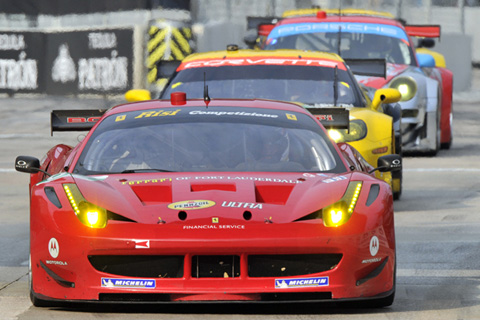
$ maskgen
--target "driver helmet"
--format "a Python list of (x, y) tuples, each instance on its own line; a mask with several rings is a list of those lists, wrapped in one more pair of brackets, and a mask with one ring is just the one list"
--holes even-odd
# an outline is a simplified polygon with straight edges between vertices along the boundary
[(289, 150), (290, 144), (287, 132), (285, 128), (272, 127), (268, 127), (260, 132), (260, 137), (262, 140), (263, 146), (261, 152), (261, 156), (260, 161), (265, 162), (272, 162), (272, 163), (289, 160)]

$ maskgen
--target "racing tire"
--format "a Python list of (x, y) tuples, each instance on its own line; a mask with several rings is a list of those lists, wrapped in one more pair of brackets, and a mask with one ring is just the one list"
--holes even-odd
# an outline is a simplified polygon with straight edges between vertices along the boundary
[(450, 113), (449, 124), (450, 138), (448, 142), (441, 143), (441, 149), (445, 149), (446, 150), (450, 149), (452, 144), (453, 138), (453, 124), (452, 126), (453, 118), (451, 111)]
[(432, 156), (430, 157), (436, 156), (439, 150), (440, 150), (441, 132), (440, 124), (439, 119), (440, 119), (439, 114), (439, 112), (436, 112), (436, 122), (435, 124), (436, 128), (435, 133), (436, 131), (435, 138), (435, 147), (432, 149), (426, 151), (425, 155), (428, 156)]
[(392, 188), (393, 198), (395, 200), (399, 200), (401, 196), (402, 192), (403, 177), (403, 173), (401, 169), (400, 171), (392, 172), (392, 183), (394, 186), (394, 188)]

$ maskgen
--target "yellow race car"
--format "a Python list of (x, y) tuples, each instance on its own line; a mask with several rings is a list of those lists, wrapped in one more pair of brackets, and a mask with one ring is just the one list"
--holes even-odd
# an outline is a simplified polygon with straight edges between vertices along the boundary
[[(186, 92), (188, 98), (204, 98), (208, 86), (208, 98), (271, 99), (297, 102), (310, 111), (323, 123), (326, 128), (330, 127), (329, 109), (342, 108), (349, 111), (350, 120), (349, 129), (330, 130), (331, 137), (337, 142), (346, 142), (353, 146), (371, 166), (376, 166), (378, 158), (384, 155), (396, 153), (393, 118), (383, 112), (383, 105), (399, 101), (401, 96), (397, 89), (378, 89), (372, 95), (358, 84), (349, 67), (341, 57), (333, 53), (308, 52), (296, 50), (282, 50), (262, 51), (246, 49), (239, 50), (237, 46), (229, 46), (227, 50), (192, 54), (183, 60), (160, 95), (159, 99), (169, 99), (171, 94), (178, 91)], [(401, 193), (401, 173), (397, 179), (392, 179), (391, 173), (376, 171), (376, 175), (390, 184), (394, 193), (394, 197), (398, 199)], [(148, 91), (134, 90), (126, 93), (127, 100), (131, 101), (149, 99)]]

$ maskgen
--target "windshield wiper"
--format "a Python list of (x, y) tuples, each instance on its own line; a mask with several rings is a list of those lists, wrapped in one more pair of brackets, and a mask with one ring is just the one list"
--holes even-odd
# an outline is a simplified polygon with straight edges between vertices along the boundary
[(126, 173), (130, 173), (147, 172), (151, 171), (158, 172), (174, 172), (174, 171), (163, 169), (149, 168), (145, 168), (143, 169), (128, 169), (121, 172), (122, 174)]

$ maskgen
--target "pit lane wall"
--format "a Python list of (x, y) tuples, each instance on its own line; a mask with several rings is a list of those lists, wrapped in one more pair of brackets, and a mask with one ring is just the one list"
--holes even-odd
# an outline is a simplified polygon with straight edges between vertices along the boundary
[(134, 42), (136, 33), (135, 28), (122, 28), (120, 29), (90, 29), (58, 32), (0, 31), (0, 93), (6, 93), (10, 95), (18, 93), (31, 93), (55, 95), (101, 94), (121, 94), (133, 86), (134, 82), (133, 76), (136, 56)]

